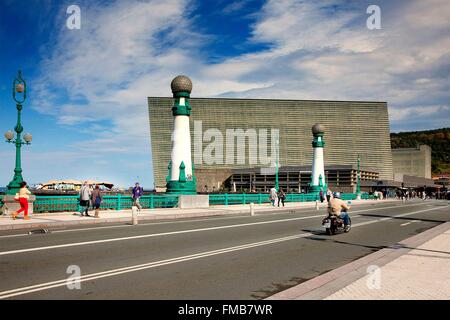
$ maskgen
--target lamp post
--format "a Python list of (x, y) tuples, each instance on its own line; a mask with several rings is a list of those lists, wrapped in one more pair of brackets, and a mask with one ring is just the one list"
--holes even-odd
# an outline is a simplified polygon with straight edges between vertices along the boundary
[(32, 135), (28, 133), (24, 135), (22, 140), (21, 136), (23, 129), (21, 122), (21, 116), (23, 105), (26, 99), (27, 87), (25, 80), (22, 77), (22, 73), (20, 69), (17, 76), (13, 82), (13, 98), (16, 103), (16, 107), (18, 112), (17, 123), (14, 129), (16, 133), (16, 138), (14, 141), (14, 133), (10, 130), (5, 133), (6, 142), (15, 144), (16, 148), (16, 156), (14, 174), (13, 180), (8, 184), (6, 194), (12, 195), (18, 192), (20, 188), (20, 183), (23, 182), (21, 163), (21, 148), (23, 144), (29, 145), (32, 140)]
[(275, 184), (275, 188), (277, 191), (278, 193), (279, 189), (279, 138), (277, 135), (275, 143), (276, 141), (276, 167)]
[(361, 180), (360, 163), (360, 156), (358, 153), (357, 164), (357, 180), (356, 193), (358, 201), (360, 198), (361, 200), (361, 193), (360, 186)]

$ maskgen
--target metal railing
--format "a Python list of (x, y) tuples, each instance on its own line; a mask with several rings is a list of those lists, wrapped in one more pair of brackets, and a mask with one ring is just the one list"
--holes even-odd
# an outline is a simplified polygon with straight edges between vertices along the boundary
[[(79, 205), (78, 196), (37, 196), (35, 201), (33, 204), (33, 209), (34, 213), (55, 212), (74, 212), (79, 211)], [(178, 206), (178, 195), (145, 195), (140, 198), (140, 203), (143, 208), (172, 208)], [(130, 195), (120, 195), (113, 195), (103, 196), (103, 201), (101, 205), (101, 209), (119, 210), (132, 208), (133, 200)], [(3, 205), (0, 197), (0, 206)]]
[[(34, 205), (34, 213), (55, 212), (75, 212), (79, 210), (78, 196), (37, 196)], [(209, 194), (209, 205), (243, 205), (252, 203), (259, 204), (270, 203), (269, 194)], [(140, 197), (140, 203), (142, 207), (147, 209), (160, 208), (173, 208), (178, 206), (178, 195), (165, 195), (151, 194)], [(119, 195), (109, 195), (103, 196), (103, 201), (100, 209), (120, 210), (132, 208), (133, 200), (131, 196), (118, 194)], [(319, 195), (315, 194), (286, 194), (285, 202), (306, 202), (319, 200)], [(356, 194), (342, 194), (341, 199), (347, 201), (356, 199)], [(363, 192), (361, 199), (373, 199), (373, 196)], [(2, 200), (2, 196), (0, 196), (0, 207), (3, 205)]]
[[(210, 205), (225, 205), (246, 204), (253, 203), (257, 204), (270, 203), (269, 194), (209, 194), (209, 201)], [(302, 202), (319, 200), (319, 196), (315, 194), (286, 194), (285, 202)]]

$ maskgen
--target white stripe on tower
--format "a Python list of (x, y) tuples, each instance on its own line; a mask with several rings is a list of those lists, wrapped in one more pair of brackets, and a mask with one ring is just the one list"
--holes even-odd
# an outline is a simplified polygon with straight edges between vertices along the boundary
[(319, 186), (319, 177), (321, 174), (322, 178), (322, 184), (326, 185), (325, 184), (324, 162), (324, 158), (323, 147), (315, 147), (313, 153), (313, 167), (312, 171), (313, 179), (312, 177), (313, 185)]
[(172, 137), (172, 141), (173, 145), (171, 157), (172, 161), (171, 176), (171, 181), (178, 181), (179, 177), (180, 170), (179, 168), (182, 161), (185, 165), (185, 170), (186, 176), (192, 175), (191, 148), (191, 141), (189, 125), (189, 117), (184, 115), (178, 115), (174, 117), (174, 129)]

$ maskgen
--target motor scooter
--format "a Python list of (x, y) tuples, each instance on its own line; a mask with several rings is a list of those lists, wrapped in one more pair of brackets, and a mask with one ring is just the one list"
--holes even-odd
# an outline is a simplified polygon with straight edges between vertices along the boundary
[[(329, 212), (327, 217), (322, 220), (322, 226), (326, 229), (326, 233), (329, 235), (333, 235), (337, 233), (338, 232), (342, 232), (346, 233), (350, 231), (351, 227), (351, 219), (349, 215), (349, 224), (345, 227), (343, 219), (334, 215), (330, 212)], [(349, 200), (348, 204), (350, 205), (351, 203)], [(345, 212), (347, 211), (342, 211)]]

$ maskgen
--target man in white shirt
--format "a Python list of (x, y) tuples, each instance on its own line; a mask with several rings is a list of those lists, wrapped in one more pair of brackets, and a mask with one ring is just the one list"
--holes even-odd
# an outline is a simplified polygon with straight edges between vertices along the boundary
[(86, 216), (91, 216), (88, 214), (90, 201), (91, 194), (91, 190), (89, 186), (87, 181), (86, 180), (80, 190), (79, 196), (80, 210), (80, 215), (83, 216), (83, 212), (84, 212)]
[(273, 187), (272, 189), (271, 187), (270, 194), (270, 199), (272, 206), (275, 206), (275, 203), (278, 197), (277, 195), (277, 191), (275, 187)]

